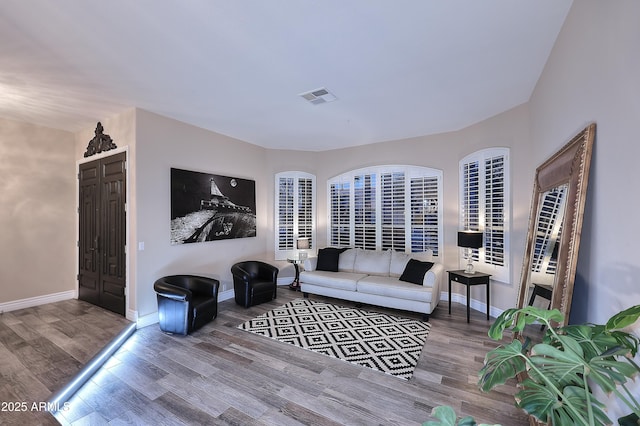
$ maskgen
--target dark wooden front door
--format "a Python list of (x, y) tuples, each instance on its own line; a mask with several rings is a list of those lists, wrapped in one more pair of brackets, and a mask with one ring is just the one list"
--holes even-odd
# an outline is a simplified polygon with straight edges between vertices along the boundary
[(126, 153), (122, 153), (83, 164), (79, 168), (79, 289), (79, 298), (125, 316), (125, 293), (126, 277), (125, 273), (126, 215), (125, 205), (126, 199)]

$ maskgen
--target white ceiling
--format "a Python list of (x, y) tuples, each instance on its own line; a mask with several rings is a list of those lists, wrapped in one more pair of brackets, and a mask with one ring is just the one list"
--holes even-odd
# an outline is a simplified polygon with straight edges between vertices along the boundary
[[(0, 5), (0, 117), (71, 131), (95, 127), (96, 122), (135, 106), (265, 147), (316, 151), (457, 130), (528, 101), (573, 0), (87, 0), (1, 0)], [(297, 95), (324, 86), (338, 98), (335, 102), (313, 105)]]

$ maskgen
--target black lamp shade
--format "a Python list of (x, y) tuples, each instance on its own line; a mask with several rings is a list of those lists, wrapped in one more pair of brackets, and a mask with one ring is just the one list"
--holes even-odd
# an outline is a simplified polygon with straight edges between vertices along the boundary
[(483, 247), (483, 233), (478, 231), (458, 231), (458, 246), (466, 248), (473, 248), (475, 249)]

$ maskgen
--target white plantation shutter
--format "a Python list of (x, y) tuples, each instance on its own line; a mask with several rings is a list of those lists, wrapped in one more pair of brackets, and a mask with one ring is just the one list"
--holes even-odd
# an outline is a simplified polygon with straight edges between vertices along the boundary
[(354, 186), (354, 246), (366, 249), (375, 249), (376, 245), (376, 207), (375, 203), (376, 197), (376, 174), (364, 174), (355, 176), (353, 180)]
[(313, 232), (315, 227), (314, 220), (315, 214), (314, 203), (314, 179), (308, 178), (299, 178), (298, 181), (297, 217), (297, 238), (305, 237), (309, 239), (310, 249), (315, 249), (315, 244), (313, 236)]
[(395, 172), (393, 173), (384, 173), (381, 177), (381, 206), (382, 224), (381, 245), (383, 250), (388, 249), (405, 252), (405, 229), (406, 225), (405, 216), (405, 172)]
[(407, 252), (421, 252), (431, 248), (436, 256), (442, 243), (442, 219), (439, 207), (442, 194), (442, 171), (423, 167), (401, 166), (381, 166), (355, 170), (333, 178), (328, 183), (329, 216), (328, 241), (334, 246), (370, 249), (390, 249)]
[(439, 196), (438, 179), (435, 177), (419, 177), (411, 179), (410, 189), (411, 215), (411, 236), (410, 243), (412, 252), (421, 252), (431, 249), (436, 257), (439, 253), (439, 243), (440, 238), (439, 219)]
[(296, 253), (296, 239), (302, 237), (309, 238), (311, 248), (315, 248), (315, 176), (301, 172), (284, 172), (276, 174), (275, 182), (276, 188), (275, 213), (275, 259), (285, 259)]
[(350, 204), (351, 198), (350, 183), (345, 181), (341, 182), (330, 184), (329, 204), (330, 202), (330, 235), (329, 237), (330, 245), (340, 247), (350, 245), (351, 237), (351, 217)]
[(492, 265), (501, 266), (505, 266), (505, 155), (499, 155), (497, 156), (485, 159), (485, 212), (484, 235), (484, 244), (485, 262)]
[[(460, 211), (461, 217), (461, 230), (480, 231), (480, 197), (479, 160), (473, 160), (462, 164), (461, 169), (462, 176), (461, 177), (462, 186)], [(473, 260), (477, 261), (479, 257), (479, 250), (473, 248), (472, 252)]]
[(566, 192), (567, 186), (563, 185), (545, 193), (541, 202), (532, 256), (532, 280), (541, 284), (552, 284), (557, 266), (557, 246), (561, 237), (563, 220), (558, 220), (558, 217), (563, 217), (566, 205)]
[(479, 270), (493, 274), (495, 279), (505, 282), (509, 282), (508, 246), (509, 238), (509, 175), (508, 148), (492, 148), (476, 152), (464, 158), (460, 163), (460, 230), (467, 230), (482, 231), (484, 240), (482, 249), (473, 250), (473, 257), (477, 264)]
[(276, 238), (277, 250), (281, 251), (293, 249), (294, 228), (294, 199), (293, 195), (294, 187), (294, 179), (289, 177), (280, 177), (277, 182), (278, 192), (278, 199), (276, 204), (277, 212), (277, 231)]

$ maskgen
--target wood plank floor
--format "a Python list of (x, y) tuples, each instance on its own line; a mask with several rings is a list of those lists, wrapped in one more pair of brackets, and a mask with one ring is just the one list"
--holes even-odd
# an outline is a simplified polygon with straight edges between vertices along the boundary
[[(132, 424), (191, 425), (419, 425), (430, 418), (431, 409), (438, 405), (451, 405), (462, 415), (473, 415), (477, 421), (513, 426), (528, 424), (526, 417), (513, 406), (514, 384), (485, 395), (477, 389), (477, 374), (486, 352), (497, 345), (485, 336), (490, 324), (484, 313), (472, 311), (471, 324), (466, 324), (466, 307), (454, 303), (451, 316), (447, 311), (447, 302), (442, 302), (430, 318), (432, 328), (412, 379), (407, 381), (236, 329), (239, 324), (302, 295), (282, 287), (278, 292), (277, 300), (247, 309), (237, 306), (233, 300), (220, 302), (218, 319), (187, 337), (163, 334), (156, 324), (139, 330), (69, 402), (69, 409), (55, 414), (60, 424), (81, 425)], [(1, 400), (40, 401), (56, 386), (34, 385), (33, 379), (14, 372), (0, 394)], [(6, 368), (15, 369), (16, 360), (7, 365), (5, 354), (22, 359), (20, 354), (29, 343), (14, 343), (2, 319), (0, 326), (0, 364), (4, 382)], [(40, 413), (0, 413), (0, 424), (57, 424), (51, 415)], [(364, 306), (366, 308), (421, 319), (419, 314)], [(48, 368), (65, 370), (66, 364), (52, 356)], [(312, 299), (352, 305), (347, 302), (311, 295)], [(86, 311), (82, 302), (68, 300), (63, 307), (74, 311), (72, 305), (77, 303)], [(9, 392), (13, 385), (21, 392)], [(47, 345), (43, 352), (54, 353)], [(18, 313), (11, 316), (29, 316)]]
[(0, 314), (0, 405), (0, 424), (15, 425), (59, 424), (50, 413), (40, 410), (40, 402), (46, 402), (49, 397), (65, 385), (95, 355), (123, 329), (130, 324), (125, 318), (85, 302), (73, 300), (59, 302)]

